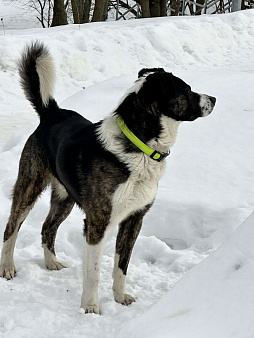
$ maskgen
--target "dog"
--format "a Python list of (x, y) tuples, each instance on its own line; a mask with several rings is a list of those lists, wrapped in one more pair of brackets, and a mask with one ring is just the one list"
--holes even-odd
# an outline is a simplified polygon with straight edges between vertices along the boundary
[(121, 100), (118, 106), (111, 115), (94, 124), (76, 112), (59, 108), (53, 96), (55, 73), (53, 60), (46, 46), (37, 40), (25, 48), (19, 63), (19, 71), (22, 86), (26, 96), (39, 116), (40, 124), (28, 139), (21, 154), (18, 177), (13, 190), (13, 197), (10, 216), (4, 234), (4, 240), (1, 257), (0, 276), (10, 279), (14, 277), (16, 273), (13, 257), (15, 243), (19, 229), (41, 193), (48, 185), (52, 186), (50, 211), (42, 227), (42, 245), (44, 252), (46, 267), (51, 270), (59, 270), (66, 267), (56, 259), (54, 244), (58, 227), (70, 213), (75, 203), (83, 210), (86, 216), (84, 231), (85, 239), (83, 277), (83, 289), (81, 305), (85, 313), (99, 313), (98, 298), (98, 288), (101, 258), (108, 233), (117, 225), (119, 226), (116, 243), (113, 277), (113, 291), (115, 301), (125, 305), (131, 304), (136, 299), (125, 291), (127, 269), (133, 247), (141, 228), (143, 218), (152, 205), (156, 195), (158, 182), (165, 170), (166, 158), (176, 138), (178, 127), (182, 121), (193, 121), (198, 118), (206, 116), (211, 113), (215, 105), (216, 99), (210, 96), (193, 92), (190, 86), (179, 78), (161, 68), (142, 69), (138, 75), (138, 79)]

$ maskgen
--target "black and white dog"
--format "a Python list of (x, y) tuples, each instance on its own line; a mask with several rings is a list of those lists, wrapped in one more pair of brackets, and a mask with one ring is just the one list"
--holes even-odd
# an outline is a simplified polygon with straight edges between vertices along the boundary
[(133, 246), (141, 228), (143, 218), (156, 197), (158, 181), (162, 177), (166, 164), (164, 160), (175, 140), (180, 121), (191, 121), (210, 114), (215, 104), (216, 99), (210, 96), (194, 93), (185, 82), (160, 68), (141, 70), (137, 81), (123, 98), (113, 114), (101, 121), (94, 124), (75, 112), (59, 108), (53, 97), (55, 71), (52, 59), (47, 49), (43, 44), (36, 42), (24, 50), (19, 66), (22, 86), (27, 98), (32, 104), (40, 118), (40, 124), (27, 141), (21, 156), (18, 177), (14, 187), (13, 198), (10, 217), (4, 233), (4, 241), (1, 258), (0, 275), (8, 279), (14, 278), (16, 272), (13, 259), (14, 248), (18, 232), (23, 222), (43, 190), (50, 184), (52, 185), (51, 208), (42, 228), (42, 244), (44, 251), (46, 267), (51, 270), (59, 270), (65, 266), (56, 260), (54, 248), (55, 239), (58, 227), (69, 214), (75, 203), (86, 213), (85, 228), (86, 242), (84, 252), (84, 281), (81, 307), (88, 313), (99, 313), (98, 300), (98, 286), (100, 274), (100, 264), (104, 246), (110, 230), (119, 224), (117, 237), (113, 278), (113, 287), (114, 297), (117, 302), (128, 305), (136, 299), (125, 293), (125, 284), (127, 269)]

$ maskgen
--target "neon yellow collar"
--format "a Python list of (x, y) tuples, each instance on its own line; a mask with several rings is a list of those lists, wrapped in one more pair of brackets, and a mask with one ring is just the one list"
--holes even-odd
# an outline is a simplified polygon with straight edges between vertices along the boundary
[(154, 160), (155, 160), (159, 162), (166, 158), (169, 154), (170, 153), (161, 153), (151, 148), (144, 143), (130, 131), (121, 117), (118, 117), (117, 122), (121, 130), (128, 139), (143, 152), (149, 156)]

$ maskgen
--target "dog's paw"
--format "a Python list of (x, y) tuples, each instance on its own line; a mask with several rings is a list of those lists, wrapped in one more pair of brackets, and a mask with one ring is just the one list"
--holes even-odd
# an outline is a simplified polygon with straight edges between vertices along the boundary
[(127, 306), (134, 302), (136, 302), (136, 298), (135, 298), (132, 296), (128, 294), (123, 294), (120, 296), (118, 295), (117, 297), (115, 294), (115, 301), (122, 304)]
[(52, 270), (60, 270), (64, 268), (67, 268), (67, 266), (65, 266), (65, 265), (61, 263), (56, 260), (51, 260), (53, 261), (47, 261), (46, 264), (47, 269)]
[(42, 245), (44, 250), (45, 264), (47, 268), (47, 269), (52, 270), (60, 270), (67, 267), (65, 265), (57, 261), (55, 254), (49, 250), (45, 244)]
[(16, 274), (16, 270), (14, 264), (15, 263), (10, 263), (12, 264), (1, 264), (0, 267), (0, 277), (6, 278), (8, 280), (14, 278)]
[(84, 309), (85, 314), (91, 313), (98, 314), (99, 314), (99, 309), (98, 305), (94, 304), (95, 305), (87, 305)]

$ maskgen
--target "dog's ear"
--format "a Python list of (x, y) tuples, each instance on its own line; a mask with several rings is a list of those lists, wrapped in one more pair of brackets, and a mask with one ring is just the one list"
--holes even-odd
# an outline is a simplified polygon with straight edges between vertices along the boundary
[(166, 71), (162, 68), (144, 68), (140, 70), (138, 74), (138, 78), (139, 78), (148, 73), (160, 72), (161, 73)]

